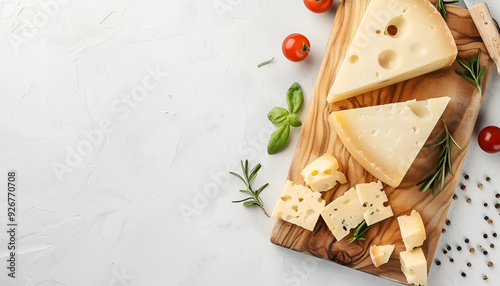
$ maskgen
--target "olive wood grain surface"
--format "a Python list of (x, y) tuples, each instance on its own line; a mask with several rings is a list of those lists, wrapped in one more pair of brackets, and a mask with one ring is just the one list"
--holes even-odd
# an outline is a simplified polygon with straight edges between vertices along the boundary
[[(413, 99), (422, 100), (435, 97), (448, 96), (452, 98), (443, 116), (452, 135), (464, 150), (460, 152), (457, 147), (452, 149), (452, 166), (455, 176), (447, 175), (444, 189), (433, 197), (430, 191), (420, 193), (416, 183), (435, 171), (440, 148), (423, 148), (398, 188), (384, 187), (394, 213), (393, 217), (374, 225), (365, 233), (366, 241), (348, 242), (344, 239), (339, 242), (335, 239), (320, 216), (313, 232), (278, 219), (272, 232), (271, 242), (278, 245), (328, 260), (375, 275), (400, 282), (406, 283), (406, 279), (400, 269), (399, 254), (404, 248), (396, 217), (408, 214), (414, 209), (420, 212), (426, 228), (427, 238), (422, 247), (430, 269), (443, 226), (453, 196), (479, 111), (482, 99), (477, 89), (470, 83), (455, 74), (455, 70), (462, 70), (456, 62), (450, 67), (391, 86), (332, 104), (327, 104), (326, 97), (351, 41), (368, 5), (369, 0), (358, 0), (354, 1), (342, 1), (337, 10), (332, 30), (294, 155), (289, 170), (288, 179), (298, 184), (305, 184), (300, 172), (310, 162), (325, 153), (332, 154), (338, 159), (341, 171), (347, 175), (348, 182), (324, 193), (323, 198), (329, 203), (356, 184), (376, 181), (376, 179), (364, 170), (350, 155), (343, 145), (329, 121), (330, 111), (406, 101)], [(482, 83), (483, 91), (492, 68), (492, 62), (467, 9), (447, 4), (448, 16), (447, 22), (455, 38), (461, 60), (476, 56), (478, 49), (482, 50), (481, 65), (488, 67)], [(370, 245), (394, 244), (396, 247), (388, 263), (377, 268), (373, 266), (369, 253)], [(444, 135), (443, 124), (440, 120), (425, 145), (436, 142)]]

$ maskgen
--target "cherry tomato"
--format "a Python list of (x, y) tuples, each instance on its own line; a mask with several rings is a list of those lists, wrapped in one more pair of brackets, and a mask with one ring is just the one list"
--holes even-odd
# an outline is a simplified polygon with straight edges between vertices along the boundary
[(500, 128), (496, 126), (487, 126), (481, 130), (478, 136), (478, 143), (482, 150), (488, 153), (495, 153), (500, 152)]
[(329, 10), (331, 7), (333, 3), (333, 0), (305, 0), (303, 1), (306, 7), (311, 11), (315, 13), (323, 13)]
[(310, 47), (310, 43), (308, 39), (303, 35), (298, 33), (293, 33), (295, 34), (291, 34), (285, 38), (282, 44), (282, 50), (284, 55), (287, 59), (291, 61), (298, 62), (304, 60), (309, 55)]

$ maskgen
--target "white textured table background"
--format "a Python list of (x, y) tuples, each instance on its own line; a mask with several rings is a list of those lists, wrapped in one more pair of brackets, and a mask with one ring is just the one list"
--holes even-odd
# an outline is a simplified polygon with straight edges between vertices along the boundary
[[(273, 129), (265, 115), (274, 106), (285, 106), (285, 92), (294, 81), (300, 82), (304, 90), (306, 105), (300, 115), (304, 117), (333, 21), (335, 8), (322, 16), (308, 12), (301, 1), (269, 0), (248, 1), (238, 0), (149, 1), (129, 0), (68, 0), (14, 1), (0, 0), (0, 285), (86, 286), (93, 285), (398, 285), (391, 282), (273, 245), (268, 241), (275, 219), (269, 219), (257, 208), (246, 208), (230, 201), (242, 198), (240, 182), (228, 176), (228, 170), (239, 171), (238, 160), (249, 158), (251, 165), (261, 162), (263, 166), (255, 184), (271, 183), (261, 195), (269, 213), (280, 195), (300, 129), (293, 130), (291, 142), (284, 152), (269, 157), (265, 150), (269, 134)], [(500, 285), (500, 256), (492, 246), (497, 240), (492, 233), (499, 229), (496, 192), (500, 191), (500, 154), (488, 155), (480, 150), (475, 139), (479, 130), (486, 125), (500, 125), (500, 76), (492, 72), (481, 113), (464, 168), (470, 179), (460, 181), (467, 189), (457, 188), (457, 198), (452, 205), (449, 223), (435, 256), (442, 263), (431, 267), (430, 285)], [(16, 279), (7, 276), (7, 172), (12, 169), (18, 172), (17, 204)], [(281, 54), (281, 40), (293, 31), (305, 34), (312, 43), (312, 55), (303, 63), (290, 63)], [(492, 15), (500, 19), (500, 3), (491, 0)], [(274, 62), (259, 69), (256, 64), (275, 56)], [(490, 225), (482, 218), (487, 215), (494, 220)], [(452, 250), (444, 252), (448, 244)]]

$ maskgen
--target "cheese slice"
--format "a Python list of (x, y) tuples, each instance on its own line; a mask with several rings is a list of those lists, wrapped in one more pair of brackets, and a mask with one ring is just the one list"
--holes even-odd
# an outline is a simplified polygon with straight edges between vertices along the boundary
[(373, 263), (375, 267), (378, 267), (388, 262), (392, 253), (394, 252), (395, 246), (393, 245), (381, 245), (383, 246), (372, 245), (370, 248), (370, 256)]
[(359, 201), (363, 207), (363, 216), (368, 226), (372, 225), (385, 219), (389, 217), (393, 216), (392, 207), (391, 209), (390, 205), (384, 206), (384, 203), (388, 202), (388, 199), (383, 189), (382, 183), (380, 181), (364, 184), (360, 184), (356, 185), (356, 190), (358, 197)]
[(401, 269), (406, 278), (408, 283), (412, 283), (416, 285), (427, 285), (427, 261), (421, 248), (417, 248), (410, 251), (404, 251), (400, 252), (400, 257)]
[(301, 173), (305, 181), (314, 191), (323, 192), (333, 188), (337, 183), (337, 181), (342, 184), (347, 182), (345, 175), (342, 172), (338, 171), (339, 165), (337, 159), (333, 156), (329, 154), (325, 154), (320, 157), (316, 159), (305, 167)]
[(321, 193), (312, 191), (311, 189), (301, 185), (297, 185), (288, 179), (285, 185), (280, 198), (277, 203), (273, 211), (272, 216), (280, 218), (286, 221), (300, 226), (308, 230), (313, 231), (320, 214), (319, 211), (325, 206), (326, 202), (321, 197)]
[(327, 98), (328, 102), (334, 102), (406, 80), (451, 65), (457, 56), (457, 48), (453, 37), (446, 23), (434, 6), (427, 0), (371, 0), (349, 48)]
[(348, 151), (357, 161), (365, 169), (381, 181), (393, 187), (398, 186), (426, 141), (450, 100), (449, 96), (421, 101), (411, 101), (332, 112), (330, 116), (333, 125), (339, 137)]
[(356, 227), (364, 220), (363, 213), (363, 208), (359, 201), (355, 188), (352, 188), (333, 201), (321, 210), (321, 216), (329, 228), (332, 233), (338, 241), (340, 240), (349, 234), (351, 229)]
[(400, 216), (397, 218), (403, 240), (406, 250), (411, 250), (422, 245), (426, 238), (425, 227), (420, 215), (416, 210), (412, 210), (411, 214), (408, 216)]

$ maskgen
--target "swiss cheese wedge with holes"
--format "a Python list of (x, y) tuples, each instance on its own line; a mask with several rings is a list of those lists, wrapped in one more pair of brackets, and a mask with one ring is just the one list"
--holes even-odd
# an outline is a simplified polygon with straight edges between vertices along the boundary
[(348, 151), (364, 169), (383, 182), (393, 187), (397, 187), (400, 183), (423, 146), (445, 109), (450, 100), (449, 96), (421, 101), (411, 101), (332, 112), (329, 117), (339, 137)]
[(457, 47), (448, 26), (434, 6), (427, 0), (372, 0), (369, 5), (338, 72), (327, 98), (328, 102), (334, 102), (390, 85), (451, 65), (457, 56)]

